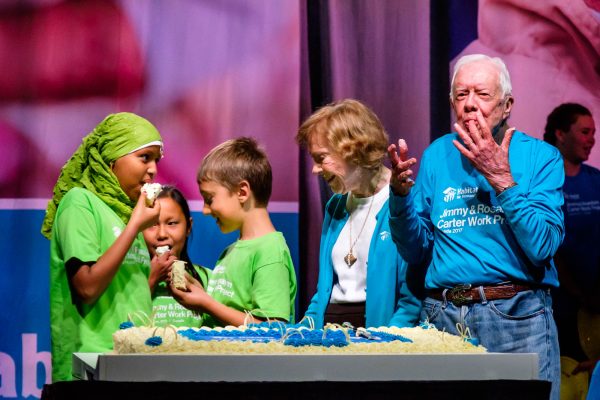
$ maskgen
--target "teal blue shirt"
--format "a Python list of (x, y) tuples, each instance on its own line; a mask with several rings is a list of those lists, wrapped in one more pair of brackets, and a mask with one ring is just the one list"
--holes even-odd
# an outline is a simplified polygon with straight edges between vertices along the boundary
[(392, 235), (403, 257), (412, 265), (423, 265), (427, 267), (425, 285), (427, 289), (446, 288), (465, 283), (478, 285), (493, 284), (505, 281), (518, 281), (549, 286), (558, 286), (557, 272), (552, 259), (564, 237), (564, 223), (561, 208), (563, 201), (562, 187), (564, 179), (564, 168), (561, 156), (555, 147), (517, 131), (510, 142), (509, 161), (512, 175), (518, 185), (497, 195), (488, 182), (454, 146), (451, 140), (459, 140), (457, 133), (446, 135), (433, 142), (424, 153), (415, 186), (406, 198), (390, 193), (391, 225)]
[[(369, 253), (367, 262), (366, 305), (366, 327), (392, 326), (405, 327), (414, 326), (418, 320), (421, 307), (421, 302), (411, 292), (406, 283), (406, 264), (399, 254), (392, 240), (389, 225), (389, 209), (387, 201), (376, 216), (377, 222), (370, 244)], [(337, 194), (332, 197), (326, 206), (320, 244), (319, 273), (317, 291), (312, 299), (305, 316), (313, 318), (317, 328), (323, 327), (324, 315), (330, 299), (334, 281), (334, 269), (331, 256), (333, 247), (349, 217), (346, 207), (347, 195), (341, 195)]]

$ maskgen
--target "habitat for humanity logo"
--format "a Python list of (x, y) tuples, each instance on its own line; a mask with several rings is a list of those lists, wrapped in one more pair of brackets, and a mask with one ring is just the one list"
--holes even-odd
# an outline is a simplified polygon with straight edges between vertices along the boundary
[(449, 187), (443, 191), (444, 195), (444, 201), (447, 202), (453, 201), (456, 195), (456, 189), (452, 188), (453, 187)]
[(471, 187), (459, 188), (447, 187), (443, 192), (444, 195), (443, 200), (446, 202), (450, 202), (456, 199), (469, 199), (475, 197), (478, 191), (478, 187)]

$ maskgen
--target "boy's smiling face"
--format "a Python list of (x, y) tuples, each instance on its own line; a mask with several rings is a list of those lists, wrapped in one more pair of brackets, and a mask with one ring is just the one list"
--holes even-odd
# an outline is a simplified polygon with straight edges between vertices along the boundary
[(215, 220), (220, 229), (224, 233), (229, 233), (240, 229), (242, 222), (242, 213), (243, 209), (239, 199), (236, 193), (230, 192), (228, 188), (216, 182), (203, 180), (198, 182), (200, 191), (204, 201), (204, 205), (202, 211), (204, 215), (211, 215)]

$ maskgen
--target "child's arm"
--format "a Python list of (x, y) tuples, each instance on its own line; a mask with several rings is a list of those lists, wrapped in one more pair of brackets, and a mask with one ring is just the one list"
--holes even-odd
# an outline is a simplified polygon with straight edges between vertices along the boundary
[(186, 278), (188, 279), (187, 292), (179, 290), (171, 286), (173, 297), (181, 304), (187, 308), (210, 314), (225, 325), (241, 326), (245, 323), (258, 323), (266, 320), (255, 316), (249, 315), (243, 312), (227, 306), (215, 300), (209, 295), (206, 292), (199, 282), (186, 274)]
[(71, 282), (79, 297), (83, 303), (88, 304), (94, 303), (108, 287), (136, 237), (138, 233), (144, 229), (153, 225), (158, 218), (160, 211), (160, 204), (156, 202), (154, 207), (150, 208), (145, 205), (145, 194), (141, 194), (133, 211), (131, 217), (124, 230), (115, 241), (95, 263), (89, 264), (83, 264), (72, 277)]

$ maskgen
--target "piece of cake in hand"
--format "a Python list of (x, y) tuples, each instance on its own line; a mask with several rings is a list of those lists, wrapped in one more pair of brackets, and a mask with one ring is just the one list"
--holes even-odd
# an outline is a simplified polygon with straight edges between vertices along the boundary
[(180, 290), (187, 291), (185, 272), (185, 262), (180, 260), (175, 260), (172, 265), (171, 274), (171, 280), (172, 284), (176, 289)]
[(146, 206), (151, 207), (153, 207), (155, 199), (156, 199), (159, 194), (162, 190), (162, 185), (158, 183), (146, 183), (142, 186), (141, 191), (146, 194)]

